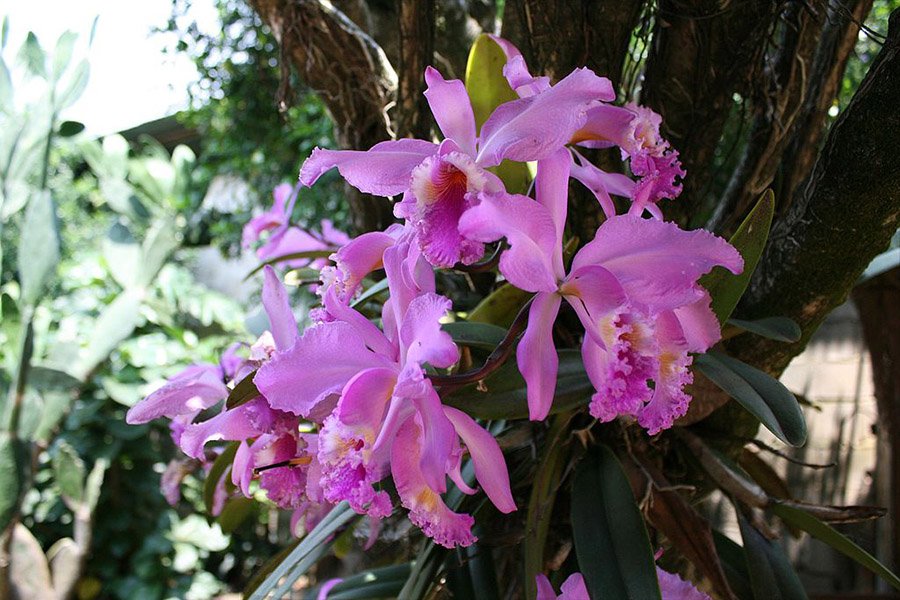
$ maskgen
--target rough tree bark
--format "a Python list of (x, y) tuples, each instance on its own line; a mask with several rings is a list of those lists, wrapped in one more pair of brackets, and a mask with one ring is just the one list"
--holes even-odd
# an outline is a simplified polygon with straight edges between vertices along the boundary
[[(739, 221), (765, 189), (774, 185), (776, 189), (776, 199), (785, 207), (799, 185), (797, 178), (808, 176), (820, 148), (825, 131), (826, 115), (838, 92), (849, 55), (860, 29), (859, 25), (871, 8), (872, 0), (849, 0), (840, 11), (834, 4), (814, 10), (807, 2), (791, 1), (783, 11), (781, 29), (764, 84), (753, 104), (753, 119), (747, 143), (724, 193), (707, 225), (710, 229), (726, 232)], [(774, 182), (779, 173), (780, 185)]]
[(734, 93), (745, 94), (754, 86), (755, 76), (762, 70), (761, 58), (776, 18), (778, 3), (767, 0), (751, 0), (743, 2), (723, 2), (719, 0), (662, 0), (646, 68), (646, 78), (641, 96), (642, 101), (662, 115), (664, 132), (680, 156), (688, 175), (680, 198), (666, 207), (668, 218), (684, 223), (697, 212), (712, 174), (712, 159), (731, 109)]
[(764, 256), (737, 311), (744, 318), (778, 315), (792, 317), (802, 328), (802, 338), (796, 344), (786, 344), (740, 335), (728, 348), (744, 359), (777, 376), (804, 347), (827, 314), (846, 299), (856, 280), (871, 260), (886, 247), (900, 224), (900, 165), (891, 149), (900, 135), (900, 113), (895, 106), (900, 93), (900, 11), (895, 11), (891, 16), (888, 39), (847, 108), (834, 124), (806, 186), (800, 190), (784, 216), (775, 223)]
[[(344, 13), (323, 0), (251, 0), (252, 5), (272, 30), (281, 45), (282, 56), (291, 61), (305, 83), (319, 94), (334, 120), (337, 143), (343, 148), (366, 149), (377, 143), (391, 138), (391, 126), (386, 112), (389, 104), (394, 101), (397, 85), (397, 75), (380, 46), (362, 29)], [(347, 194), (354, 226), (357, 231), (386, 227), (392, 220), (391, 205), (383, 199), (370, 197), (349, 188)]]

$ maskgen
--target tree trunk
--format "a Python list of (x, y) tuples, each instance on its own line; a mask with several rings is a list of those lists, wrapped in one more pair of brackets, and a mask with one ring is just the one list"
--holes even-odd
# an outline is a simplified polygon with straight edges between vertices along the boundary
[(871, 358), (875, 394), (879, 416), (877, 474), (877, 503), (888, 508), (886, 517), (878, 526), (876, 545), (878, 558), (894, 571), (898, 568), (897, 554), (900, 547), (900, 461), (900, 356), (900, 266), (875, 278), (854, 290), (853, 297), (860, 315), (864, 339)]

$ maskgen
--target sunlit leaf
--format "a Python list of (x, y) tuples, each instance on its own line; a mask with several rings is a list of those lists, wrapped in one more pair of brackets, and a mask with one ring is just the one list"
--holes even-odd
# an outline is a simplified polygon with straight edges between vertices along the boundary
[(806, 442), (807, 428), (799, 403), (792, 393), (781, 383), (762, 371), (726, 355), (716, 352), (709, 352), (695, 357), (694, 364), (703, 374), (751, 413), (768, 429), (777, 437), (785, 443), (794, 446), (801, 446)]
[(45, 285), (55, 270), (60, 256), (59, 241), (54, 203), (48, 190), (35, 192), (28, 204), (19, 240), (18, 259), (21, 266), (20, 272), (21, 298), (25, 305), (34, 305), (43, 293)]
[(53, 54), (53, 66), (52, 75), (54, 80), (58, 79), (66, 69), (70, 63), (75, 45), (78, 35), (72, 31), (65, 31), (58, 37)]
[(19, 50), (18, 59), (25, 67), (30, 74), (39, 77), (46, 79), (47, 75), (46, 59), (46, 55), (37, 38), (33, 32), (29, 32), (25, 40)]
[(124, 290), (111, 304), (106, 306), (94, 323), (90, 331), (90, 336), (88, 344), (81, 356), (78, 364), (73, 372), (81, 379), (86, 378), (98, 364), (105, 360), (113, 350), (117, 348), (121, 342), (128, 338), (140, 323), (142, 319), (140, 312), (142, 297), (140, 290)]
[(572, 530), (578, 564), (592, 599), (596, 600), (632, 598), (646, 600), (661, 599), (653, 554), (645, 526), (627, 478), (618, 460), (609, 448), (600, 446), (589, 451), (576, 468), (572, 492), (571, 509)]
[(0, 431), (0, 530), (5, 530), (16, 511), (24, 477), (25, 453), (25, 447), (21, 440), (12, 436), (6, 431)]
[(84, 497), (84, 489), (86, 472), (84, 463), (73, 448), (65, 442), (58, 444), (56, 452), (53, 457), (53, 464), (54, 480), (61, 493), (66, 499), (75, 503), (80, 503)]
[(65, 85), (60, 90), (56, 98), (56, 107), (58, 111), (69, 107), (75, 103), (83, 94), (87, 86), (90, 75), (90, 63), (84, 58), (69, 74), (66, 79)]

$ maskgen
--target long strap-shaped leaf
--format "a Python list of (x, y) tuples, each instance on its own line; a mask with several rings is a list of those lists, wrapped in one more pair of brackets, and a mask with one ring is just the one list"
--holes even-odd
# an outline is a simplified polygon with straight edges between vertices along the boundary
[(749, 582), (755, 600), (807, 600), (807, 596), (800, 581), (789, 560), (779, 545), (767, 539), (739, 514), (738, 518), (744, 545), (745, 556), (750, 577)]
[[(284, 577), (288, 587), (283, 584), (279, 590), (282, 594), (319, 558), (318, 554), (323, 551), (323, 545), (337, 530), (357, 515), (346, 502), (342, 502), (329, 512), (323, 519), (284, 560), (271, 573), (250, 596), (250, 600), (265, 600)], [(280, 598), (276, 592), (274, 598)]]
[(805, 511), (781, 504), (776, 504), (771, 510), (788, 524), (801, 529), (845, 555), (882, 578), (894, 588), (900, 591), (900, 578), (874, 557), (835, 529)]
[(782, 384), (762, 371), (726, 355), (715, 352), (710, 352), (695, 357), (694, 364), (703, 374), (751, 413), (780, 440), (792, 446), (800, 446), (805, 443), (807, 435), (806, 424), (798, 402), (791, 392)]
[(600, 446), (585, 457), (576, 469), (572, 495), (571, 519), (577, 559), (592, 600), (660, 600), (660, 595), (653, 555), (644, 523), (627, 479), (618, 461), (610, 449)]

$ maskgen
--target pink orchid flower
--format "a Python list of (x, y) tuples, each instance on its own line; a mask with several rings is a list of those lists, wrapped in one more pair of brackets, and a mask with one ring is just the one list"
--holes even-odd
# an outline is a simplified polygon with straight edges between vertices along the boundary
[(563, 297), (571, 304), (586, 330), (583, 349), (586, 369), (598, 392), (591, 401), (591, 413), (607, 420), (619, 414), (632, 414), (652, 433), (666, 427), (687, 409), (687, 398), (681, 390), (689, 379), (687, 351), (703, 351), (719, 339), (718, 324), (709, 307), (709, 296), (696, 281), (717, 264), (737, 273), (742, 270), (742, 258), (727, 242), (703, 230), (687, 232), (670, 223), (627, 215), (611, 217), (598, 228), (595, 238), (577, 253), (567, 274), (563, 264), (562, 239), (567, 207), (567, 184), (571, 162), (565, 148), (539, 162), (535, 185), (537, 202), (524, 196), (488, 197), (464, 214), (459, 229), (469, 237), (487, 242), (505, 237), (510, 246), (500, 258), (499, 270), (512, 285), (536, 294), (529, 309), (529, 324), (517, 348), (517, 364), (526, 381), (530, 419), (543, 420), (552, 406), (559, 361), (552, 337), (552, 328)]
[(439, 495), (446, 491), (446, 477), (457, 482), (464, 491), (473, 492), (460, 478), (461, 438), (475, 465), (476, 477), (490, 499), (504, 512), (514, 510), (505, 463), (495, 440), (466, 415), (442, 406), (438, 395), (425, 375), (424, 364), (444, 369), (458, 362), (458, 349), (447, 334), (440, 329), (440, 320), (449, 310), (451, 301), (434, 293), (434, 273), (412, 240), (405, 239), (385, 250), (383, 260), (391, 293), (382, 313), (383, 331), (340, 300), (334, 287), (325, 292), (324, 307), (333, 320), (312, 326), (289, 351), (262, 365), (254, 380), (271, 407), (306, 416), (317, 406), (337, 397), (330, 415), (325, 418), (318, 435), (318, 461), (323, 498), (329, 502), (347, 501), (355, 511), (378, 519), (392, 513), (388, 493), (375, 487), (390, 471), (402, 503), (410, 512), (410, 519), (438, 543), (450, 547), (474, 543), (471, 516), (450, 512)]
[[(563, 142), (591, 148), (619, 147), (623, 158), (630, 158), (631, 172), (640, 179), (636, 182), (622, 174), (604, 172), (573, 150), (574, 160), (570, 175), (582, 183), (595, 195), (608, 218), (616, 215), (611, 195), (630, 198), (632, 203), (629, 213), (640, 217), (645, 211), (662, 220), (662, 214), (656, 204), (660, 199), (677, 197), (681, 192), (681, 184), (676, 181), (686, 175), (678, 160), (678, 154), (660, 134), (661, 116), (650, 109), (630, 103), (623, 108), (597, 101), (588, 111), (581, 127)], [(509, 84), (522, 99), (542, 93), (551, 86), (547, 77), (532, 77), (521, 53), (511, 42), (497, 36), (490, 36), (503, 50), (507, 57), (503, 72)]]
[[(252, 218), (244, 227), (242, 233), (242, 247), (247, 248), (262, 237), (263, 232), (270, 232), (265, 241), (255, 252), (261, 261), (268, 261), (292, 254), (316, 250), (325, 250), (329, 248), (346, 244), (350, 239), (347, 234), (335, 228), (330, 220), (322, 220), (320, 226), (321, 232), (307, 231), (290, 224), (290, 218), (297, 196), (297, 190), (288, 184), (281, 184), (273, 190), (274, 203), (271, 209)], [(280, 262), (289, 268), (299, 268), (307, 265), (316, 268), (322, 268), (326, 263), (321, 259), (288, 259)]]
[[(567, 578), (561, 587), (561, 593), (557, 596), (548, 578), (542, 574), (536, 575), (537, 591), (537, 600), (591, 600), (582, 574), (576, 572)], [(673, 574), (657, 567), (656, 569), (662, 600), (711, 600), (710, 596), (700, 591), (690, 583), (680, 578), (677, 574)]]
[(459, 262), (470, 264), (483, 256), (483, 245), (460, 234), (456, 225), (463, 212), (478, 202), (480, 195), (496, 195), (505, 193), (502, 181), (486, 169), (500, 164), (503, 160), (526, 161), (542, 159), (561, 147), (584, 125), (588, 110), (602, 100), (612, 100), (615, 96), (610, 82), (587, 69), (578, 69), (559, 82), (529, 97), (512, 101), (499, 106), (483, 125), (478, 136), (472, 107), (463, 83), (458, 80), (445, 81), (438, 71), (430, 67), (424, 72), (428, 88), (425, 94), (435, 119), (446, 139), (439, 145), (424, 140), (405, 139), (381, 142), (367, 151), (336, 151), (317, 148), (301, 168), (300, 181), (310, 186), (327, 170), (336, 167), (347, 182), (365, 193), (389, 197), (402, 194), (404, 200), (395, 206), (395, 215), (405, 219), (415, 229), (422, 252), (431, 264), (438, 267), (449, 267)]

